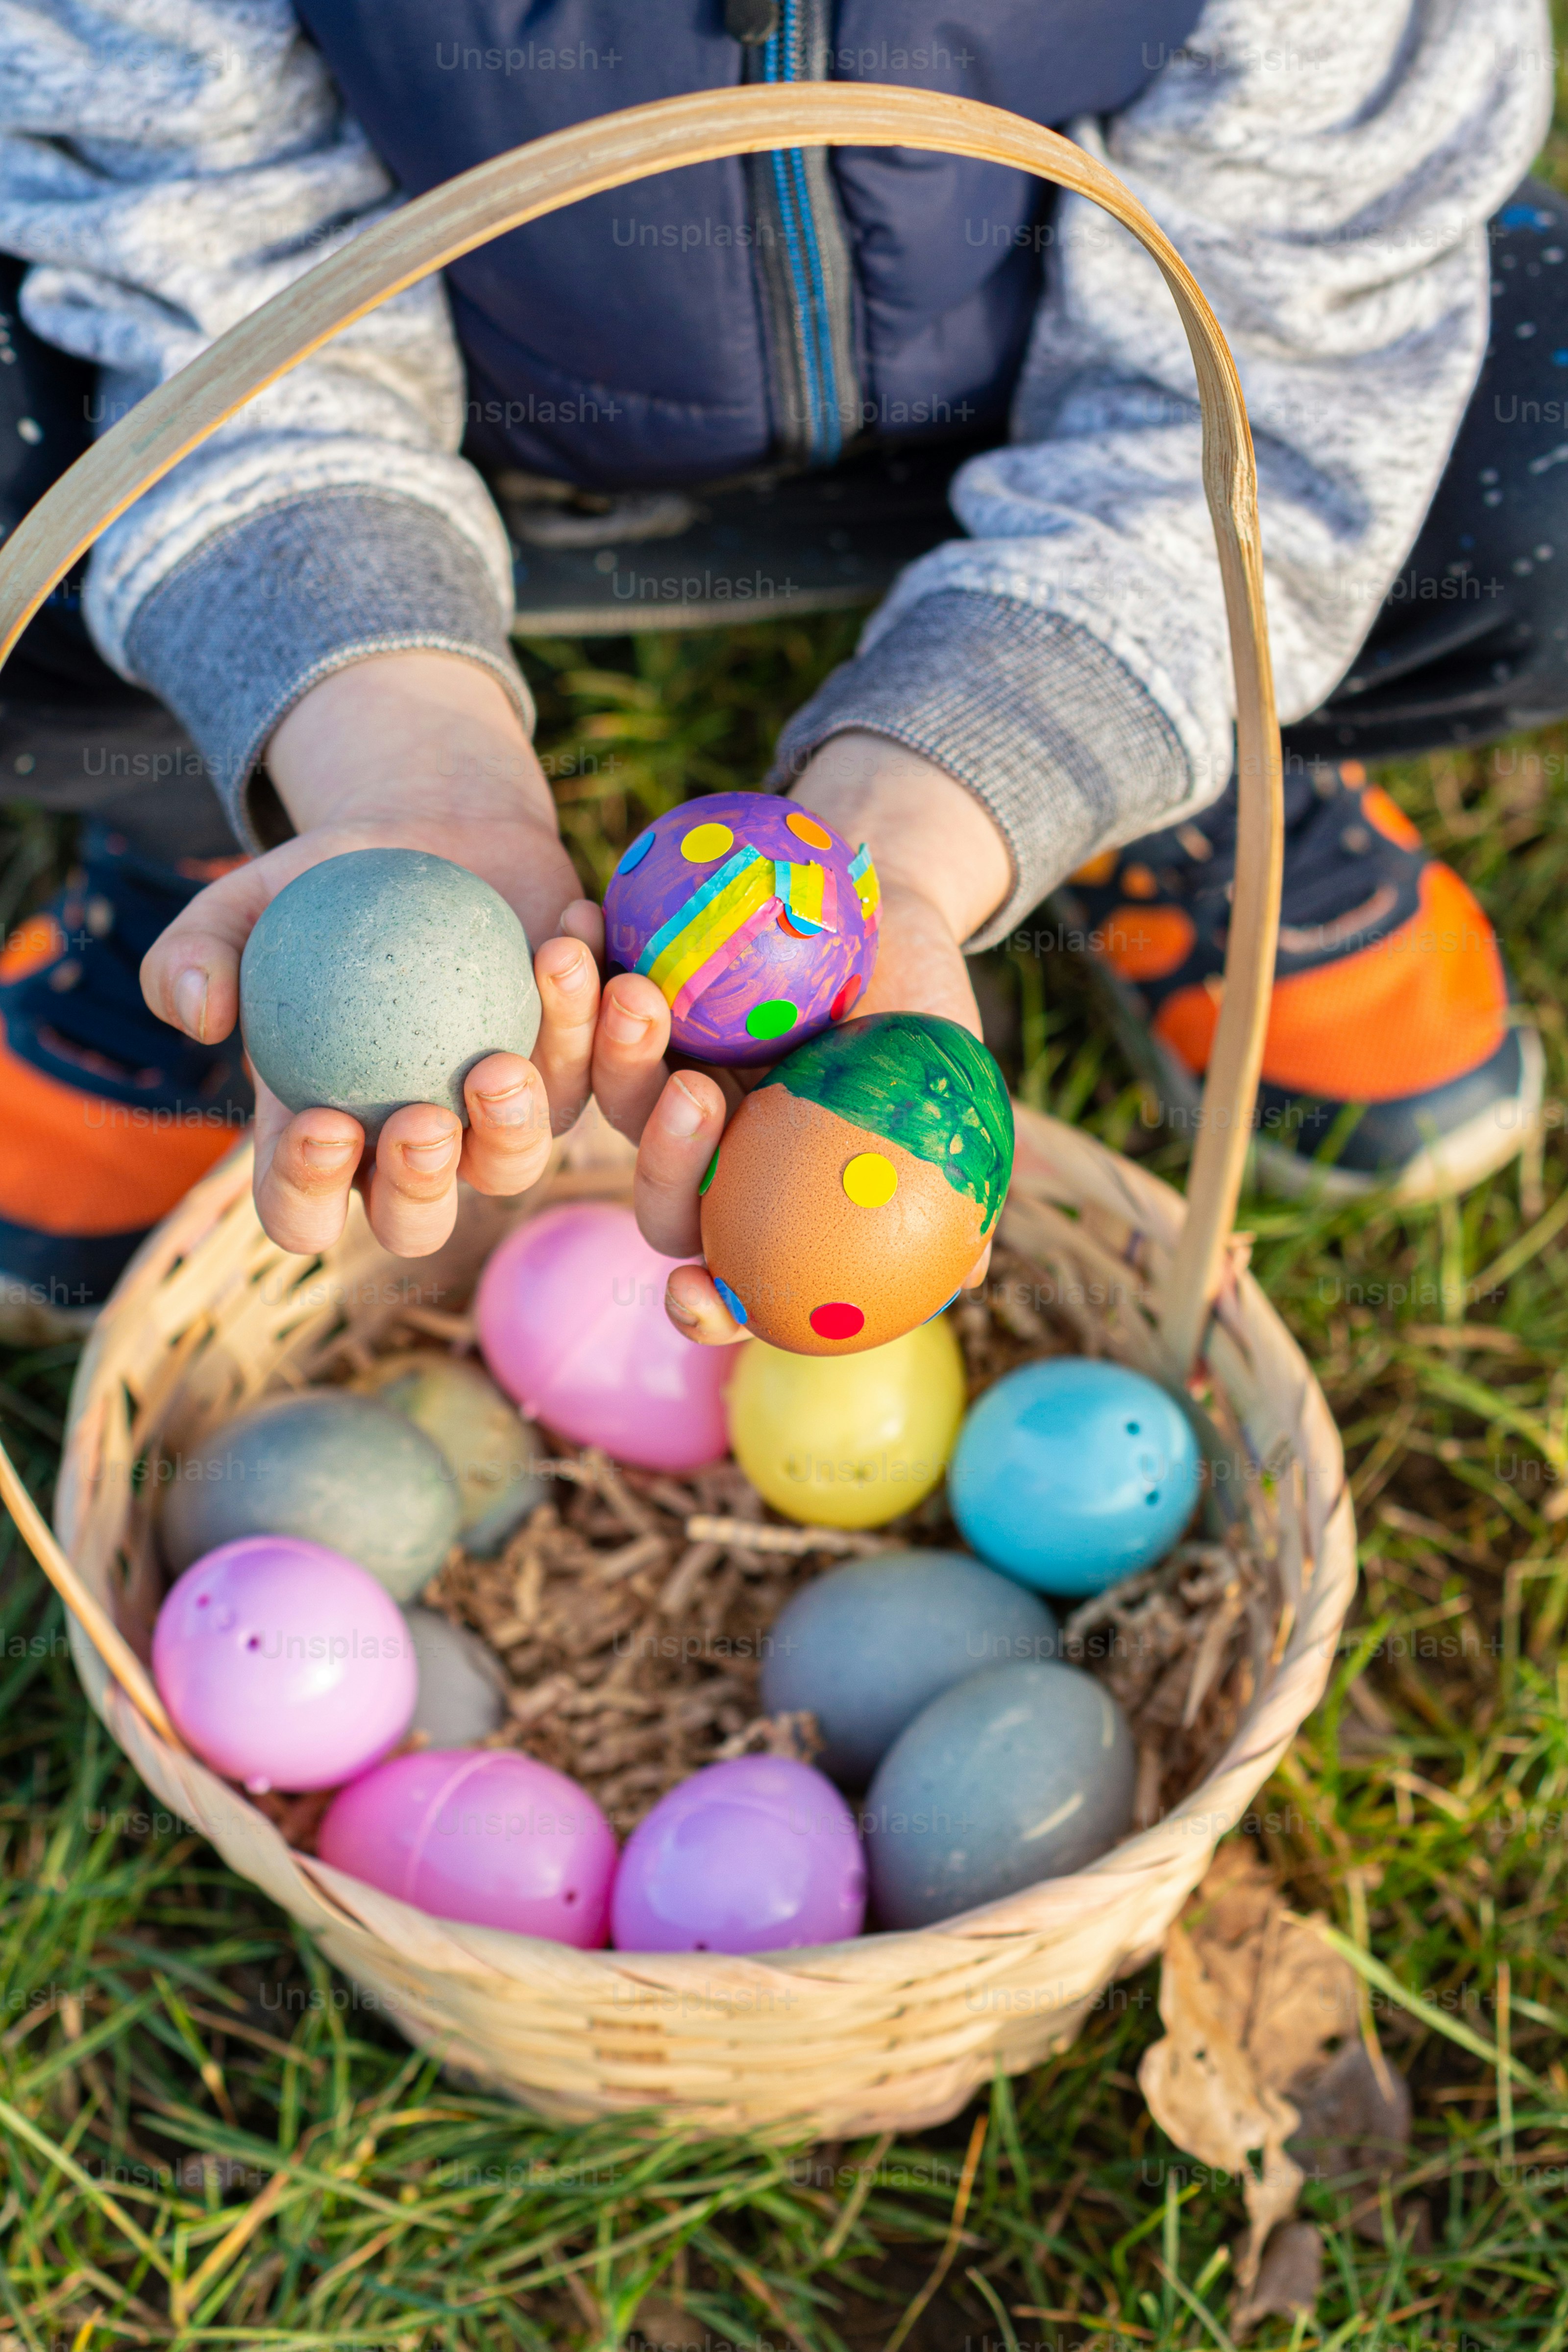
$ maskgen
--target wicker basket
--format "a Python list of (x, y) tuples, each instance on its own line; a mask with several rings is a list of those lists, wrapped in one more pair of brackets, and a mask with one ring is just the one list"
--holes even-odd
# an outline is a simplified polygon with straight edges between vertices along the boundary
[(145, 1670), (161, 1585), (139, 1463), (191, 1444), (253, 1396), (300, 1381), (345, 1324), (367, 1339), (405, 1308), (409, 1285), (461, 1292), (503, 1230), (562, 1197), (627, 1197), (630, 1155), (592, 1115), (561, 1150), (549, 1180), (520, 1204), (465, 1197), (456, 1235), (439, 1257), (410, 1266), (379, 1249), (356, 1202), (342, 1240), (321, 1261), (289, 1257), (263, 1234), (251, 1204), (247, 1147), (213, 1171), (143, 1246), (106, 1307), (79, 1368), (52, 1535), (0, 1450), (0, 1493), (70, 1609), (73, 1648), (89, 1697), (152, 1790), (304, 1926), (415, 2042), (556, 2119), (641, 2108), (710, 2129), (848, 2135), (944, 2119), (997, 2069), (1022, 2070), (1068, 2039), (1110, 1979), (1157, 1951), (1172, 1918), (1321, 1693), (1354, 1582), (1354, 1531), (1337, 1432), (1308, 1365), (1230, 1245), (1272, 974), (1280, 850), (1279, 743), (1268, 661), (1251, 445), (1233, 362), (1191, 274), (1120, 182), (1064, 140), (994, 110), (910, 90), (821, 84), (705, 93), (604, 119), (496, 160), (394, 215), (240, 324), (98, 444), (16, 530), (0, 562), (5, 653), (54, 583), (111, 519), (247, 397), (353, 316), (489, 237), (589, 193), (724, 153), (837, 142), (933, 148), (1009, 163), (1090, 195), (1139, 236), (1165, 273), (1193, 347), (1205, 419), (1205, 472), (1229, 611), (1237, 697), (1241, 833), (1226, 987), (1187, 1200), (1088, 1137), (1024, 1109), (1004, 1235), (1071, 1296), (1098, 1302), (1093, 1345), (1213, 1402), (1268, 1551), (1272, 1592), (1252, 1698), (1215, 1768), (1167, 1817), (1087, 1868), (928, 1930), (764, 1958), (595, 1953), (429, 1917), (290, 1849), (266, 1815), (180, 1747)]

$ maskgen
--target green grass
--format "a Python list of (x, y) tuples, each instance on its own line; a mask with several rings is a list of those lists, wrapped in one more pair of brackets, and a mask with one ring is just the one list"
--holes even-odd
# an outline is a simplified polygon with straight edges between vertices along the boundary
[[(1111, 1990), (1068, 2052), (918, 2138), (790, 2150), (645, 2138), (626, 2126), (557, 2131), (442, 2078), (260, 1896), (151, 1801), (86, 1706), (66, 1653), (60, 1611), (4, 1523), (0, 1538), (0, 2352), (146, 2344), (611, 2351), (645, 2322), (698, 2346), (924, 2352), (1223, 2347), (1241, 2199), (1165, 2143), (1135, 2087), (1139, 2056), (1158, 2032), (1154, 1969)], [(1365, 1955), (1377, 2034), (1415, 2093), (1409, 2171), (1390, 2187), (1380, 2238), (1348, 2226), (1353, 2190), (1309, 2182), (1302, 2205), (1328, 2239), (1324, 2292), (1311, 2324), (1265, 2323), (1256, 2344), (1367, 2352), (1563, 2352), (1568, 2336), (1568, 730), (1489, 754), (1406, 766), (1386, 779), (1428, 838), (1481, 893), (1548, 1044), (1551, 1108), (1542, 1152), (1442, 1211), (1245, 1202), (1257, 1273), (1311, 1358), (1342, 1426), (1354, 1475), (1364, 1577), (1331, 1687), (1248, 1824), (1295, 1904), (1322, 1909)], [(628, 833), (685, 793), (756, 781), (779, 722), (853, 642), (855, 622), (838, 619), (528, 650), (564, 826), (586, 881), (598, 887)], [(1143, 1123), (1140, 1093), (1069, 959), (993, 954), (979, 975), (988, 1018), (1020, 1094), (1179, 1179), (1182, 1153)], [(49, 1493), (74, 1351), (0, 1352), (0, 1432), (41, 1499)], [(43, 895), (66, 847), (60, 827), (15, 811), (0, 824), (0, 929)]]

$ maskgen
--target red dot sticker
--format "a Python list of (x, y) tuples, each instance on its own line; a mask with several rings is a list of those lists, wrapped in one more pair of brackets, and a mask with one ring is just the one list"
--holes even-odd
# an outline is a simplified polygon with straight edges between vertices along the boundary
[(836, 1024), (841, 1022), (847, 1017), (861, 991), (861, 982), (859, 977), (852, 975), (843, 985), (834, 998), (829, 1009), (829, 1019)]
[(863, 1311), (852, 1304), (838, 1302), (820, 1304), (811, 1313), (809, 1319), (811, 1328), (817, 1337), (829, 1340), (841, 1340), (853, 1338), (862, 1330), (866, 1320)]

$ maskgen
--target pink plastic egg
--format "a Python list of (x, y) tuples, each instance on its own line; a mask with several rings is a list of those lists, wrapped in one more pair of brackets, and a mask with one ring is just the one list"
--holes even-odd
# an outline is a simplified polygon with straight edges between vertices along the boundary
[(668, 1792), (633, 1833), (622, 1857), (612, 1903), (612, 1933), (617, 1948), (633, 1951), (704, 1950), (742, 1955), (837, 1940), (858, 1935), (865, 1918), (867, 1876), (863, 1851), (852, 1811), (836, 1788), (810, 1766), (784, 1757), (748, 1756), (707, 1766)]
[(395, 1759), (357, 1780), (336, 1797), (321, 1827), (317, 1849), (322, 1861), (437, 1917), (507, 1929), (588, 1949), (605, 1944), (616, 1850), (613, 1832), (596, 1804), (577, 1783), (532, 1759), (506, 1750), (431, 1749)]
[(530, 1418), (541, 1420), (573, 1443), (595, 1445), (626, 1463), (671, 1473), (688, 1472), (723, 1455), (728, 1441), (721, 1390), (732, 1366), (732, 1350), (694, 1346), (669, 1323), (662, 1301), (674, 1261), (657, 1253), (643, 1240), (630, 1209), (605, 1203), (581, 1203), (548, 1210), (513, 1233), (491, 1255), (478, 1287), (476, 1312), (480, 1344), (489, 1370)]
[(390, 1595), (366, 1570), (324, 1546), (297, 1537), (251, 1536), (223, 1545), (193, 1564), (174, 1584), (159, 1610), (152, 1645), (154, 1681), (178, 1732), (203, 1760), (255, 1792), (331, 1788), (361, 1771), (397, 1743), (412, 1720), (417, 1692), (417, 1661), (406, 1622)]

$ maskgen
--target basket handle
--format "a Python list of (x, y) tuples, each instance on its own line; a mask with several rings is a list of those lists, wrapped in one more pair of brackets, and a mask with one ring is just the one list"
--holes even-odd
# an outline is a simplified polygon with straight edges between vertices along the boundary
[[(745, 152), (821, 145), (898, 146), (964, 155), (1024, 171), (1090, 198), (1136, 236), (1161, 268), (1183, 321), (1194, 362), (1203, 420), (1203, 475), (1224, 584), (1237, 705), (1238, 842), (1223, 996), (1192, 1160), (1185, 1217), (1167, 1284), (1161, 1330), (1172, 1372), (1184, 1377), (1196, 1357), (1221, 1279), (1245, 1164), (1273, 974), (1282, 862), (1281, 756), (1268, 644), (1254, 452), (1237, 371), (1220, 328), (1189, 268), (1142, 206), (1112, 173), (1060, 135), (989, 105), (909, 88), (825, 82), (705, 90), (593, 119), (490, 160), (397, 210), (235, 325), (115, 425), (28, 512), (0, 552), (0, 664), (51, 590), (115, 519), (253, 395), (378, 304), (492, 239), (576, 201), (664, 171)], [(137, 1679), (83, 1607), (83, 1588), (61, 1583), (63, 1559), (18, 1510), (16, 1474), (0, 1485), (28, 1542), (141, 1710), (167, 1736), (144, 1674)]]

